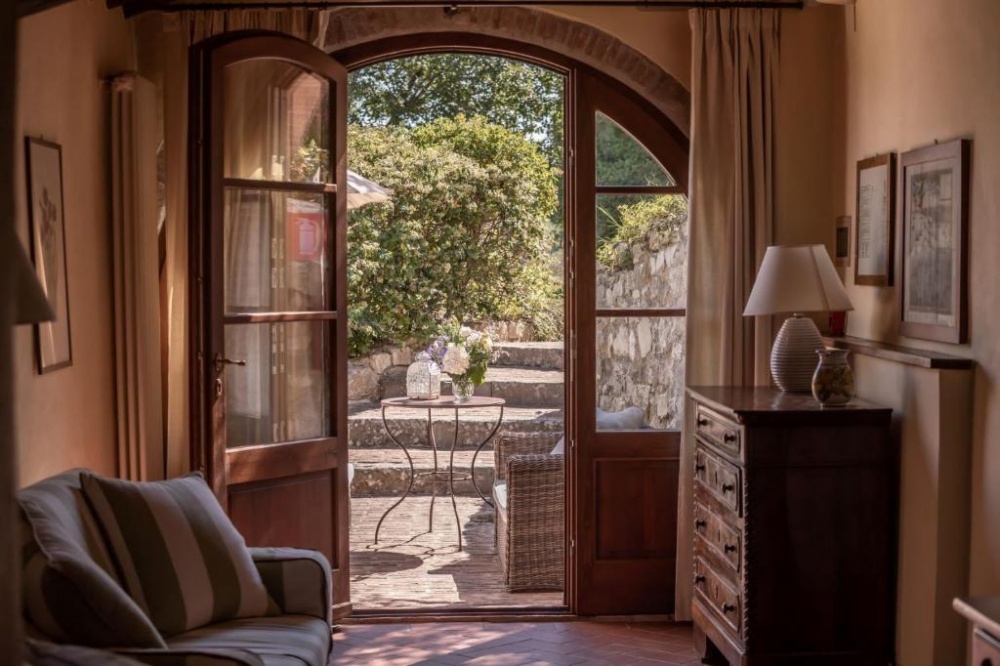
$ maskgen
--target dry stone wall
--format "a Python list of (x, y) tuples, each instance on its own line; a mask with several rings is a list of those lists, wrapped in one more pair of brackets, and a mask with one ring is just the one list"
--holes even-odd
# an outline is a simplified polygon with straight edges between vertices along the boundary
[[(685, 343), (685, 317), (629, 317), (597, 319), (597, 334), (598, 407), (608, 411), (618, 411), (633, 406), (641, 407), (645, 412), (648, 427), (675, 429), (680, 428), (683, 414)], [(679, 232), (661, 237), (646, 238), (629, 248), (632, 258), (631, 267), (614, 270), (598, 264), (597, 299), (600, 308), (685, 308), (687, 286), (687, 225), (683, 224)]]

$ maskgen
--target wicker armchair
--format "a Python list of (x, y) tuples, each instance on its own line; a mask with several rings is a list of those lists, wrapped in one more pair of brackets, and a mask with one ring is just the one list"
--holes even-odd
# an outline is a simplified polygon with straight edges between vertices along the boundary
[(565, 497), (564, 456), (549, 453), (563, 433), (505, 434), (498, 438), (494, 448), (496, 479), (493, 490), (495, 514), (495, 541), (502, 568), (504, 582), (510, 591), (545, 590), (562, 590), (564, 585)]

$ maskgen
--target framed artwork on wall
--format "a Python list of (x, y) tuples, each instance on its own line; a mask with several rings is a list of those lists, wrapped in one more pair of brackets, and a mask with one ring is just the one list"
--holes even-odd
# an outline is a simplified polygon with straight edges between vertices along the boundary
[(850, 248), (851, 234), (851, 216), (840, 216), (836, 218), (835, 233), (835, 265), (839, 267), (846, 267), (850, 266), (851, 258)]
[(855, 284), (874, 286), (891, 286), (893, 282), (893, 260), (895, 159), (894, 154), (886, 154), (859, 161), (857, 165), (857, 222), (855, 244)]
[(903, 336), (959, 344), (967, 341), (967, 256), (970, 155), (970, 141), (957, 140), (903, 153), (900, 162), (901, 292), (901, 315), (900, 332)]
[(32, 258), (37, 276), (56, 316), (54, 321), (34, 325), (38, 373), (42, 374), (72, 365), (72, 353), (70, 321), (61, 163), (61, 148), (58, 144), (38, 138), (26, 137), (25, 144), (30, 242)]

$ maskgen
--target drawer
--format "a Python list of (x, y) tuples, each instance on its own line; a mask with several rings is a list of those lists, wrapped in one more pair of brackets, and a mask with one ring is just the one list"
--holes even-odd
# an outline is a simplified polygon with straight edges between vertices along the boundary
[(694, 474), (695, 482), (701, 484), (725, 506), (733, 509), (738, 515), (742, 515), (740, 498), (742, 493), (741, 476), (741, 469), (711, 453), (705, 448), (700, 446), (695, 450), (694, 463)]
[(694, 528), (696, 533), (702, 537), (721, 558), (725, 562), (729, 564), (735, 573), (739, 573), (741, 569), (741, 560), (742, 540), (740, 530), (728, 524), (724, 518), (716, 515), (706, 506), (696, 501), (694, 505)]
[(736, 459), (741, 459), (742, 447), (743, 440), (741, 427), (702, 405), (697, 405), (695, 428), (696, 433), (700, 435), (706, 440), (724, 452), (733, 455)]
[(742, 635), (742, 620), (741, 596), (738, 591), (725, 582), (724, 578), (717, 574), (705, 560), (696, 555), (694, 562), (694, 587), (696, 597), (701, 598), (704, 604), (710, 607), (738, 637)]
[(1000, 666), (1000, 642), (990, 634), (985, 631), (981, 628), (977, 628), (973, 633), (972, 646), (972, 662), (973, 666)]

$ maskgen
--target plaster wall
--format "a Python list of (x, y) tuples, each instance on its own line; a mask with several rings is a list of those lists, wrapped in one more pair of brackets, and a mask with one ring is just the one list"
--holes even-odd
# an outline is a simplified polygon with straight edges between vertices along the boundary
[(65, 228), (73, 366), (43, 375), (37, 375), (32, 326), (17, 327), (14, 339), (15, 422), (19, 460), (19, 481), (22, 486), (72, 467), (83, 467), (114, 476), (117, 466), (114, 363), (113, 294), (110, 247), (111, 243), (109, 117), (108, 94), (101, 89), (101, 78), (135, 68), (130, 29), (119, 11), (109, 11), (98, 0), (84, 0), (66, 4), (21, 20), (18, 24), (18, 51), (15, 171), (16, 229), (27, 247), (28, 223), (23, 136), (41, 136), (62, 145)]
[[(1000, 594), (1000, 473), (1000, 396), (995, 387), (1000, 366), (1000, 290), (1000, 263), (996, 259), (996, 248), (1000, 247), (1000, 194), (995, 186), (1000, 178), (1000, 43), (995, 36), (1000, 23), (1000, 4), (993, 0), (960, 0), (952, 3), (933, 0), (859, 0), (856, 8), (845, 13), (846, 108), (845, 159), (840, 164), (846, 185), (841, 207), (854, 216), (856, 161), (873, 155), (893, 151), (898, 152), (958, 138), (972, 139), (969, 245), (969, 344), (943, 345), (898, 336), (898, 287), (879, 288), (853, 285), (852, 271), (845, 278), (856, 310), (849, 315), (848, 332), (861, 337), (938, 350), (976, 360), (974, 389), (949, 405), (942, 417), (954, 425), (945, 434), (942, 453), (971, 446), (971, 464), (964, 473), (965, 520), (971, 520), (971, 537), (953, 533), (950, 543), (959, 550), (969, 581), (938, 580), (950, 594)], [(931, 663), (930, 656), (901, 653), (901, 664)], [(935, 655), (934, 664), (961, 663), (960, 649), (955, 656)], [(936, 600), (936, 614), (948, 611), (951, 599), (942, 593)], [(963, 425), (970, 434), (962, 437)]]

